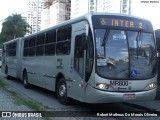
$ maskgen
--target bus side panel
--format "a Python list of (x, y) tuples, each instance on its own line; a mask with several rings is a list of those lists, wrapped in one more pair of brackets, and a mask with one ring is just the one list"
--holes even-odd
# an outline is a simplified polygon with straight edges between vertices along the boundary
[(55, 84), (56, 80), (55, 77), (57, 73), (56, 67), (57, 59), (56, 60), (55, 56), (46, 56), (44, 60), (43, 61), (44, 65), (43, 63), (42, 69), (43, 67), (44, 78), (45, 84), (45, 88), (52, 91), (55, 91)]
[(20, 79), (22, 79), (22, 71), (21, 73), (22, 69), (22, 61), (23, 47), (23, 40), (21, 38), (18, 40), (16, 52), (17, 54), (17, 64), (16, 77)]
[[(71, 80), (75, 80), (72, 82), (68, 81), (67, 84), (68, 84), (67, 86), (69, 87), (68, 92), (68, 96), (73, 98), (74, 99), (84, 102), (85, 92), (85, 87), (84, 88), (83, 85), (85, 86), (86, 82), (85, 83), (84, 76), (84, 64), (85, 66), (84, 59), (84, 55), (80, 56), (82, 57), (76, 58), (75, 55), (75, 51), (77, 54), (79, 50), (80, 49), (76, 47), (75, 43), (78, 44), (78, 40), (83, 36), (81, 35), (86, 33), (86, 25), (88, 24), (87, 21), (81, 21), (72, 25), (72, 42), (71, 47), (72, 45), (71, 49), (72, 53), (70, 54), (72, 55), (71, 58), (73, 62), (74, 62), (76, 63), (72, 63), (73, 70), (70, 71), (71, 76)], [(76, 66), (79, 66), (77, 71), (77, 69), (74, 65), (76, 64)], [(84, 54), (83, 52), (82, 54)]]
[(6, 46), (7, 45), (3, 44), (2, 57), (2, 62), (1, 69), (3, 73), (5, 73), (6, 61), (5, 62), (6, 54)]
[[(17, 38), (19, 39), (16, 39), (12, 41), (6, 42), (4, 45), (5, 54), (4, 52), (3, 54), (2, 71), (8, 75), (16, 78), (20, 75), (20, 72), (19, 73), (18, 70), (21, 71), (19, 70), (21, 69), (17, 69), (22, 65), (20, 64), (21, 62), (17, 60), (20, 58), (19, 55), (19, 51), (21, 51), (20, 48), (20, 44), (21, 40), (20, 42), (21, 39)], [(7, 51), (7, 47), (8, 45), (8, 49)]]
[(8, 74), (7, 72), (8, 75), (16, 78), (17, 76), (17, 58), (15, 57), (7, 57), (6, 60), (6, 64), (8, 68)]

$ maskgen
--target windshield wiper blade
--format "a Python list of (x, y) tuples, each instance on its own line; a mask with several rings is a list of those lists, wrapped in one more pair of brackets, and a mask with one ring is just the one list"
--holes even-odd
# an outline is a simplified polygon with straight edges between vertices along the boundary
[(143, 35), (143, 31), (141, 29), (140, 32), (139, 30), (136, 38), (137, 44), (138, 46), (136, 47), (140, 48), (142, 44)]
[(138, 55), (139, 49), (140, 49), (142, 45), (143, 35), (143, 30), (140, 30), (140, 32), (139, 30), (136, 38), (137, 46), (137, 57), (138, 59)]
[(103, 40), (101, 44), (101, 46), (104, 46), (106, 42), (106, 39), (108, 35), (110, 28), (108, 28), (105, 33)]

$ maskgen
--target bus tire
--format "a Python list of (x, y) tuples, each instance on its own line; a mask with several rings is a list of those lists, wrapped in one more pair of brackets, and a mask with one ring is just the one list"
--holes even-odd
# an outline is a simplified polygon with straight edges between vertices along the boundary
[(57, 89), (57, 96), (60, 103), (64, 105), (69, 105), (70, 103), (70, 99), (67, 95), (67, 86), (64, 78), (60, 78), (59, 82), (58, 80)]
[(27, 73), (28, 72), (24, 71), (23, 76), (23, 85), (25, 88), (29, 88), (28, 77)]

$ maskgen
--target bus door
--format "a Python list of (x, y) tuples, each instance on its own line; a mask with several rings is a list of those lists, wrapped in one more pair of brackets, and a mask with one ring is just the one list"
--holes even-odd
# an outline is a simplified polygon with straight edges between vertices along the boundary
[(84, 42), (83, 36), (85, 33), (86, 32), (82, 30), (82, 31), (75, 32), (75, 37), (74, 35), (75, 40), (74, 51), (74, 71), (75, 69), (74, 76), (74, 81), (75, 79), (74, 85), (75, 83), (74, 88), (75, 89), (74, 93), (75, 95), (73, 96), (79, 98), (77, 99), (82, 99), (83, 102), (84, 91), (85, 90), (84, 87), (86, 83), (85, 80), (85, 66), (86, 56), (86, 52), (84, 48), (84, 44), (83, 46)]

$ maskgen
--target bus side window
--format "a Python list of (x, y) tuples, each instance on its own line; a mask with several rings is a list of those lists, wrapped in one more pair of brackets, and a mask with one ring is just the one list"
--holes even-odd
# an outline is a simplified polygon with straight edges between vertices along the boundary
[(7, 46), (7, 56), (16, 56), (16, 48), (17, 42), (11, 42), (13, 43), (9, 43)]
[(45, 44), (45, 55), (54, 55), (55, 53), (55, 47), (56, 35), (56, 31), (54, 30), (51, 31), (46, 33)]
[(28, 56), (29, 48), (28, 49), (29, 45), (29, 40), (28, 39), (24, 39), (24, 47), (23, 56)]
[(57, 42), (56, 46), (57, 44), (56, 48), (56, 52), (58, 55), (65, 54), (63, 55), (68, 55), (70, 53), (70, 49), (71, 45), (70, 46), (71, 42), (71, 29), (72, 31), (71, 26), (68, 27), (66, 27), (62, 29), (59, 29), (57, 33)]
[(36, 45), (36, 55), (39, 56), (43, 55), (44, 53), (44, 34), (39, 35), (37, 36)]
[(34, 56), (35, 54), (35, 47), (36, 41), (36, 37), (32, 37), (29, 41), (29, 56)]

